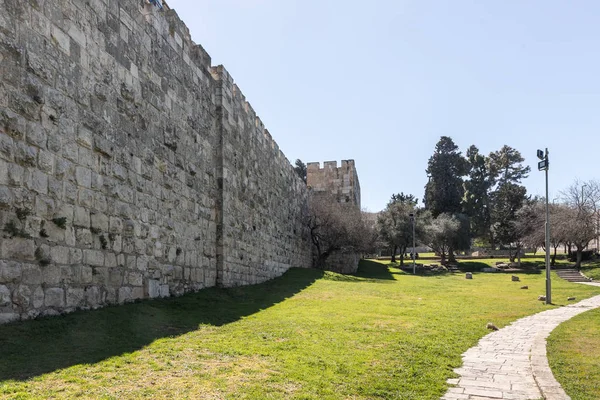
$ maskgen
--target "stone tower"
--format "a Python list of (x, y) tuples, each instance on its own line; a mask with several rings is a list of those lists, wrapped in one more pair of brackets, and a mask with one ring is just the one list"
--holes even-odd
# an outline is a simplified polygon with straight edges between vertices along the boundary
[(324, 167), (320, 168), (320, 162), (307, 163), (307, 186), (317, 192), (330, 192), (337, 198), (340, 203), (352, 203), (360, 208), (361, 204), (360, 186), (354, 160), (342, 160), (339, 169), (336, 161), (328, 161), (324, 162)]

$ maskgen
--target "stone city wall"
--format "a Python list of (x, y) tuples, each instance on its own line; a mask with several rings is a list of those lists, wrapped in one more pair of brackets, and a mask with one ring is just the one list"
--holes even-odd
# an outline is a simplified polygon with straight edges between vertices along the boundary
[(307, 164), (307, 185), (317, 192), (328, 191), (334, 195), (340, 203), (351, 203), (361, 208), (361, 201), (360, 186), (354, 160), (342, 160), (339, 168), (336, 161), (325, 161), (322, 169), (319, 162), (311, 162)]
[(215, 285), (229, 286), (257, 283), (280, 275), (291, 266), (310, 266), (311, 252), (309, 237), (300, 220), (308, 191), (222, 66), (213, 68), (208, 54), (192, 41), (188, 30), (173, 10), (160, 11), (143, 0), (42, 1), (0, 0), (0, 231), (0, 323), (139, 299), (177, 295)]

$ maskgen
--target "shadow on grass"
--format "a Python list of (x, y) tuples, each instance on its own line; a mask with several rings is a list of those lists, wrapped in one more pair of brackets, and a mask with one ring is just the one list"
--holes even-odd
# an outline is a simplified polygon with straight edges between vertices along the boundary
[(378, 280), (395, 280), (393, 275), (389, 269), (388, 266), (374, 261), (368, 260), (361, 260), (358, 267), (358, 270), (355, 276), (362, 278)]
[(94, 311), (79, 312), (63, 316), (15, 323), (0, 327), (0, 381), (11, 380), (25, 380), (46, 373), (76, 365), (96, 363), (111, 357), (138, 350), (160, 338), (178, 336), (197, 329), (202, 324), (219, 326), (233, 322), (279, 303), (303, 290), (322, 277), (324, 273), (318, 270), (293, 268), (281, 277), (259, 285), (227, 289), (211, 288), (177, 298), (152, 300), (121, 306), (113, 306)]
[(389, 271), (388, 266), (380, 263), (368, 260), (360, 260), (357, 272), (353, 275), (333, 273), (325, 273), (322, 279), (326, 280), (344, 282), (354, 282), (358, 283), (363, 282), (387, 282), (394, 281), (393, 273)]

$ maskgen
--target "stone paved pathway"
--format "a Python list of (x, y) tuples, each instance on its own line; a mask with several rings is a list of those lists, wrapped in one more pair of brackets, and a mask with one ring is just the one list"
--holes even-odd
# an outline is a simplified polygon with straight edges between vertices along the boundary
[[(481, 339), (477, 346), (466, 351), (463, 355), (463, 366), (455, 370), (461, 377), (447, 381), (456, 386), (449, 389), (441, 400), (462, 400), (509, 399), (513, 400), (546, 399), (565, 400), (569, 398), (555, 379), (549, 367), (546, 355), (546, 339), (552, 330), (561, 323), (583, 312), (600, 307), (600, 295), (577, 303), (543, 312), (518, 320), (506, 327), (490, 334)], [(599, 287), (600, 283), (581, 283)]]

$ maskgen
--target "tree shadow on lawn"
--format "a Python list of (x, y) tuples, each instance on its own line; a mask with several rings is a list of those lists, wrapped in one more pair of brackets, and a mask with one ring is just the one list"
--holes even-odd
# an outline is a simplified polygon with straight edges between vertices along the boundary
[(394, 273), (389, 270), (387, 265), (369, 260), (362, 259), (360, 260), (357, 272), (353, 274), (326, 273), (323, 278), (325, 280), (345, 282), (354, 282), (358, 283), (367, 281), (368, 282), (379, 282), (381, 283), (394, 281)]
[(388, 266), (375, 261), (367, 260), (362, 259), (359, 263), (358, 270), (355, 274), (356, 277), (364, 278), (374, 280), (395, 280), (393, 273), (389, 270)]
[(114, 356), (139, 350), (157, 339), (181, 335), (198, 329), (199, 325), (221, 326), (268, 308), (293, 296), (323, 277), (323, 270), (292, 268), (281, 277), (258, 285), (226, 289), (211, 288), (176, 298), (149, 300), (121, 306), (111, 306), (95, 311), (78, 312), (62, 316), (21, 322), (0, 326), (0, 381), (11, 380), (24, 380), (43, 374), (80, 364), (93, 364)]

